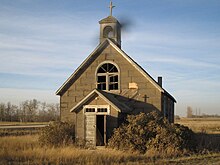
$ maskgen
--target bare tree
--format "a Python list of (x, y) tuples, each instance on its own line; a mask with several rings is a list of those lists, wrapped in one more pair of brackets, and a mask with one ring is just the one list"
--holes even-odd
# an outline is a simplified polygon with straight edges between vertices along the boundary
[(56, 104), (48, 104), (47, 109), (48, 107), (48, 116), (49, 120), (55, 121), (59, 119), (58, 116), (59, 118), (59, 103), (58, 105)]
[(27, 100), (21, 103), (20, 104), (19, 106), (13, 105), (9, 102), (7, 104), (3, 103), (0, 103), (0, 121), (18, 121), (22, 122), (45, 121), (45, 122), (49, 121), (53, 120), (51, 121), (59, 120), (59, 116), (60, 114), (59, 109), (59, 104), (48, 104), (45, 102), (40, 102), (35, 99), (31, 100)]
[(5, 111), (6, 107), (4, 103), (1, 103), (0, 106), (0, 121), (5, 121)]
[(13, 111), (12, 106), (10, 102), (9, 101), (6, 105), (5, 113), (5, 117), (7, 121), (12, 121), (12, 117)]
[(38, 101), (35, 99), (31, 100), (27, 100), (21, 103), (21, 107), (23, 114), (23, 121), (27, 121), (32, 122), (36, 120), (37, 109), (38, 107)]
[(38, 121), (47, 121), (47, 106), (46, 102), (43, 102), (42, 104), (41, 102), (38, 108)]

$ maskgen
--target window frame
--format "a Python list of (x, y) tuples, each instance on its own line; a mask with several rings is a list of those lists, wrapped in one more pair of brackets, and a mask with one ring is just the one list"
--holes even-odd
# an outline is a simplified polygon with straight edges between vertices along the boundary
[[(109, 115), (110, 113), (110, 105), (85, 105), (84, 107), (83, 105), (83, 110), (84, 114), (89, 114), (104, 115)], [(102, 109), (101, 108), (105, 109), (106, 107), (107, 111), (108, 112), (98, 112), (98, 109)], [(86, 112), (86, 109), (95, 109), (95, 112)]]
[[(100, 63), (97, 68), (96, 71), (96, 88), (99, 89), (98, 86), (100, 84), (105, 84), (105, 88), (106, 87), (104, 90), (102, 89), (99, 90), (107, 91), (112, 92), (116, 92), (120, 91), (120, 70), (118, 66), (118, 65), (111, 61), (105, 61), (101, 63)], [(103, 65), (105, 64), (109, 64), (107, 63), (114, 65), (114, 67), (116, 67), (118, 72), (112, 72), (98, 73), (99, 68)], [(103, 82), (99, 83), (98, 81), (98, 77), (101, 76), (105, 76), (105, 83)], [(118, 84), (118, 89), (116, 89), (110, 90), (110, 85), (112, 85), (113, 84)], [(113, 82), (115, 81), (111, 82), (110, 80), (111, 76), (117, 76), (118, 81), (116, 82), (117, 81)]]

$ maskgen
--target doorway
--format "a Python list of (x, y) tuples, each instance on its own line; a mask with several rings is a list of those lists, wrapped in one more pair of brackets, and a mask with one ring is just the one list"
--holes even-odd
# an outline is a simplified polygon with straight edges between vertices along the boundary
[(94, 146), (105, 146), (107, 141), (106, 134), (107, 127), (107, 123), (106, 121), (107, 117), (110, 113), (110, 106), (108, 105), (86, 105), (85, 107), (84, 105), (85, 123), (85, 139), (88, 144)]
[(105, 119), (105, 115), (96, 115), (96, 146), (104, 146), (106, 141), (106, 127), (105, 123), (106, 125)]

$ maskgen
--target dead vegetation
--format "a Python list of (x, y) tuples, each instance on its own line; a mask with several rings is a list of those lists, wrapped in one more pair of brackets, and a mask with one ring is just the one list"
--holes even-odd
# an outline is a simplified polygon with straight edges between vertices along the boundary
[(53, 122), (48, 125), (49, 126), (44, 127), (40, 133), (39, 139), (39, 143), (42, 145), (52, 146), (56, 147), (59, 146), (72, 144), (74, 143), (75, 135), (75, 127), (73, 124), (65, 122), (60, 122), (56, 121), (58, 122)]
[[(65, 145), (61, 145), (57, 147), (49, 146), (43, 146), (38, 143), (39, 135), (9, 136), (0, 137), (0, 164), (191, 164), (201, 164), (201, 162), (204, 164), (220, 164), (219, 139), (214, 137), (219, 135), (217, 134), (209, 134), (199, 133), (196, 137), (197, 142), (199, 142), (197, 147), (201, 152), (197, 153), (189, 152), (182, 152), (182, 154), (176, 155), (171, 154), (176, 151), (171, 147), (167, 147), (166, 152), (155, 150), (155, 148), (149, 148), (143, 155), (138, 152), (125, 150), (124, 151), (111, 149), (107, 148), (103, 148), (94, 150), (88, 150), (77, 147), (73, 144)], [(154, 143), (157, 149), (157, 143), (162, 142), (163, 138), (158, 137), (158, 138)], [(174, 141), (173, 140), (166, 142), (171, 145)], [(143, 116), (139, 116), (139, 119), (143, 118)], [(166, 136), (166, 132), (162, 137)], [(121, 141), (125, 141), (125, 139), (121, 139)], [(139, 126), (141, 123), (141, 119), (140, 121)], [(138, 129), (140, 133), (140, 128)], [(164, 132), (162, 128), (161, 130), (163, 132)], [(160, 129), (156, 130), (160, 131)], [(167, 153), (171, 153), (170, 155)]]
[(209, 153), (205, 155), (190, 155), (186, 157), (170, 158), (156, 158), (149, 155), (145, 155), (141, 154), (104, 148), (96, 150), (91, 150), (79, 149), (72, 145), (64, 147), (43, 147), (39, 145), (38, 140), (39, 137), (36, 135), (28, 135), (24, 136), (20, 136), (0, 137), (0, 164), (101, 164), (149, 164), (179, 164), (183, 163), (186, 164), (202, 162), (206, 162), (214, 164), (220, 164), (220, 153)]
[(175, 124), (171, 124), (166, 120), (159, 114), (155, 112), (152, 112), (147, 114), (141, 113), (138, 115), (129, 115), (127, 118), (127, 122), (115, 130), (113, 135), (109, 141), (109, 147), (115, 148), (121, 150), (130, 150), (133, 152), (139, 152), (143, 154), (148, 154), (166, 157), (183, 155), (184, 153), (193, 152), (196, 150), (196, 141), (194, 132), (187, 127), (181, 125)]

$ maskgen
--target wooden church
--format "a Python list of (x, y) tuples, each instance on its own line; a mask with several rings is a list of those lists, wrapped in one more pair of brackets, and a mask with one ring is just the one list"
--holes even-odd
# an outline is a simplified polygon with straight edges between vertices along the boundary
[(57, 91), (56, 94), (60, 96), (61, 121), (73, 122), (75, 125), (76, 139), (84, 140), (92, 145), (105, 145), (112, 134), (114, 128), (118, 127), (125, 119), (128, 114), (137, 114), (141, 112), (148, 113), (152, 111), (156, 111), (162, 113), (170, 122), (174, 122), (174, 107), (175, 99), (162, 86), (162, 77), (158, 77), (158, 81), (156, 81), (139, 65), (121, 49), (121, 27), (119, 22), (116, 18), (112, 16), (112, 2), (110, 5), (110, 16), (99, 21), (100, 27), (100, 43), (95, 49), (82, 63), (76, 70), (64, 83)]

